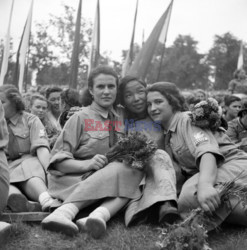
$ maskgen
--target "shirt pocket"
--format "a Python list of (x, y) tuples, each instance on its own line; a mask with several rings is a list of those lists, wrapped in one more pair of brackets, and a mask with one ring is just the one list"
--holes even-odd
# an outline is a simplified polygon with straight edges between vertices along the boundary
[(19, 151), (21, 154), (30, 153), (31, 144), (30, 139), (30, 135), (29, 131), (25, 130), (23, 131), (19, 131), (14, 133), (17, 143), (18, 143)]
[(175, 158), (178, 162), (178, 164), (185, 167), (186, 168), (191, 169), (196, 168), (195, 159), (191, 153), (189, 149), (186, 145), (182, 144), (178, 145), (173, 145), (172, 143), (170, 144)]
[(84, 132), (78, 149), (75, 154), (75, 158), (79, 158), (83, 159), (87, 158), (91, 158), (96, 154), (105, 154), (109, 149), (109, 131), (86, 131), (88, 132)]

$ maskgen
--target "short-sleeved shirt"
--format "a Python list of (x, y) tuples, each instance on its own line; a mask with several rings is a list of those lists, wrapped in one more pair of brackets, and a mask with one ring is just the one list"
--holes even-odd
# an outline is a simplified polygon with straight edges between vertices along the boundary
[(9, 142), (7, 155), (9, 160), (17, 159), (26, 154), (36, 155), (37, 148), (42, 147), (47, 147), (49, 150), (49, 145), (45, 129), (42, 123), (38, 117), (32, 114), (25, 112), (21, 112), (23, 113), (18, 113), (12, 117), (8, 121), (8, 128), (10, 132), (9, 135)]
[[(51, 154), (50, 169), (52, 164), (66, 159), (78, 159), (83, 160), (90, 159), (97, 154), (104, 154), (108, 152), (110, 148), (109, 145), (109, 137), (110, 135), (109, 130), (113, 128), (109, 124), (108, 111), (102, 108), (94, 102), (90, 106), (81, 108), (81, 111), (77, 112), (67, 121), (52, 150)], [(117, 122), (115, 127), (116, 129), (116, 133), (118, 137), (124, 135), (124, 126), (123, 117), (119, 115), (118, 110), (116, 112), (113, 108), (111, 111), (114, 115), (114, 120)]]
[(247, 139), (247, 130), (240, 121), (240, 117), (238, 117), (228, 122), (228, 128), (227, 132), (226, 132), (228, 136), (229, 136), (233, 143), (234, 143), (238, 146), (247, 146), (247, 140), (244, 140), (245, 138)]
[(185, 173), (189, 176), (193, 175), (198, 172), (201, 156), (206, 153), (210, 153), (214, 154), (219, 165), (224, 159), (224, 152), (221, 151), (216, 137), (212, 133), (210, 130), (203, 130), (198, 127), (192, 125), (190, 118), (187, 112), (177, 112), (172, 119), (171, 123), (168, 130), (165, 134), (170, 133), (171, 135), (169, 143), (172, 150), (173, 157)]

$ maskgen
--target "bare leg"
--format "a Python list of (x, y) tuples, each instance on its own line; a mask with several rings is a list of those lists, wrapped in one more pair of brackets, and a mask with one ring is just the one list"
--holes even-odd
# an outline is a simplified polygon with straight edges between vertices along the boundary
[(34, 177), (24, 182), (20, 183), (20, 187), (21, 189), (28, 198), (35, 201), (39, 201), (39, 198), (40, 194), (47, 191), (47, 187), (43, 180), (41, 178), (37, 177)]

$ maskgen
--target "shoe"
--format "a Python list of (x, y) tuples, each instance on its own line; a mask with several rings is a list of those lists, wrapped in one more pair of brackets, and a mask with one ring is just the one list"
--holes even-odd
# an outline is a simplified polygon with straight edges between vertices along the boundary
[(3, 245), (7, 240), (11, 230), (11, 224), (4, 222), (0, 222), (0, 246), (4, 246)]
[(175, 201), (174, 203), (171, 201), (167, 201), (162, 205), (161, 205), (159, 213), (159, 224), (170, 224), (170, 225), (181, 219), (180, 214), (179, 216), (178, 210), (175, 204)]
[(59, 213), (55, 211), (56, 212), (54, 212), (46, 217), (41, 223), (43, 229), (50, 230), (50, 231), (59, 232), (65, 234), (69, 236), (73, 236), (77, 234), (79, 231), (77, 225), (70, 220), (61, 213)]
[(23, 194), (15, 193), (13, 193), (8, 197), (8, 201), (7, 205), (11, 210), (13, 212), (40, 212), (42, 211), (40, 203), (36, 202), (29, 201)]
[(92, 237), (96, 239), (100, 238), (104, 233), (105, 235), (106, 229), (106, 223), (102, 218), (90, 217), (86, 220), (86, 222), (85, 227), (87, 231)]

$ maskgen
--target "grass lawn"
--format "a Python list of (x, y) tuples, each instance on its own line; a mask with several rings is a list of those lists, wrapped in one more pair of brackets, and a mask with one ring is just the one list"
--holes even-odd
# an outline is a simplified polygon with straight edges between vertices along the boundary
[[(108, 223), (108, 227), (106, 235), (100, 239), (96, 240), (89, 235), (85, 234), (80, 234), (75, 237), (69, 237), (62, 234), (42, 230), (40, 224), (28, 224), (20, 222), (16, 223), (12, 223), (12, 230), (8, 240), (4, 247), (0, 245), (0, 249), (6, 250), (33, 249), (65, 249), (106, 250), (146, 250), (159, 249), (155, 243), (159, 240), (160, 232), (161, 232), (159, 228), (152, 225), (144, 225), (127, 228), (125, 227), (122, 219), (118, 217), (112, 220)], [(214, 250), (242, 250), (247, 249), (247, 230), (242, 227), (235, 227), (228, 225), (224, 225), (220, 230), (210, 233), (208, 239), (210, 247)]]

